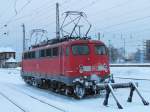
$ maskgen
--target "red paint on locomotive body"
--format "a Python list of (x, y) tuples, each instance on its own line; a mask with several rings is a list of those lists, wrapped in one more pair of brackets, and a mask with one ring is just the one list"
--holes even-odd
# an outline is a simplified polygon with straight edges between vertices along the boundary
[[(102, 79), (104, 79), (108, 77), (110, 73), (109, 64), (109, 58), (107, 50), (103, 42), (94, 40), (70, 40), (63, 42), (59, 43), (50, 45), (48, 45), (41, 47), (34, 48), (30, 50), (23, 53), (22, 68), (22, 73), (27, 73), (34, 75), (37, 74), (43, 75), (46, 78), (50, 76), (61, 78), (62, 77), (66, 77), (70, 79), (73, 79), (85, 76), (89, 77), (93, 75), (95, 75), (101, 78)], [(51, 49), (58, 47), (57, 56), (53, 56), (52, 49), (51, 51), (52, 56), (46, 56), (46, 51), (45, 52), (43, 51), (45, 54), (42, 54), (45, 56), (40, 57), (40, 56), (39, 52), (42, 50)], [(26, 56), (25, 58), (25, 53), (26, 55), (30, 55), (26, 53), (30, 53), (33, 52), (33, 57), (31, 56)], [(29, 59), (26, 57), (30, 57)], [(25, 76), (25, 74), (21, 75)], [(102, 53), (102, 54), (99, 53), (103, 52)], [(63, 80), (64, 79), (60, 80), (63, 81)]]

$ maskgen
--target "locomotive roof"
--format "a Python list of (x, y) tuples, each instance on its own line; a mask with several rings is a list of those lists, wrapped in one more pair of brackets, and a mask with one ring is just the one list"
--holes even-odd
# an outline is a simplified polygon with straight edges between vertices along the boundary
[(50, 47), (54, 47), (62, 45), (67, 45), (80, 44), (105, 44), (101, 41), (97, 40), (68, 40), (70, 41), (66, 41), (59, 43), (53, 44), (49, 44), (42, 46), (41, 46), (34, 48), (31, 49), (24, 52), (34, 51), (42, 49), (46, 48), (45, 49)]

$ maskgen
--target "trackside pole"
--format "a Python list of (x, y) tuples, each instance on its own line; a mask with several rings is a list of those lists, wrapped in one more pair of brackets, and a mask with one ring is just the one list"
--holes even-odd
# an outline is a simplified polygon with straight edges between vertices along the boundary
[(136, 91), (138, 95), (141, 99), (144, 105), (149, 105), (149, 101), (148, 103), (144, 98), (144, 96), (143, 98), (137, 87), (138, 83), (130, 82), (128, 83), (109, 83), (101, 84), (99, 85), (100, 89), (100, 90), (104, 90), (105, 88), (106, 92), (106, 95), (104, 100), (103, 105), (106, 106), (108, 105), (108, 101), (110, 93), (111, 93), (111, 94), (116, 102), (117, 105), (119, 109), (123, 109), (122, 105), (120, 103), (114, 93), (114, 90), (112, 89), (125, 88), (130, 88), (130, 93), (127, 101), (130, 102), (132, 102), (133, 95), (134, 91)]

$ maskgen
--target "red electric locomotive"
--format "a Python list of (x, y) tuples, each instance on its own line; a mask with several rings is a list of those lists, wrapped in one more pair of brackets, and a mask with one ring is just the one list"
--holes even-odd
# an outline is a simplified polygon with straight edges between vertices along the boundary
[(66, 40), (62, 42), (62, 41), (54, 44), (50, 44), (48, 43), (44, 45), (39, 45), (35, 46), (31, 49), (29, 51), (25, 51), (23, 54), (22, 69), (22, 76), (25, 81), (26, 82), (30, 84), (38, 86), (43, 86), (41, 85), (45, 84), (55, 89), (62, 89), (66, 91), (67, 92), (71, 92), (73, 89), (73, 91), (77, 97), (81, 98), (86, 94), (86, 90), (93, 92), (94, 92), (98, 91), (97, 84), (104, 81), (105, 79), (109, 77), (110, 72), (109, 67), (109, 62), (108, 51), (106, 47), (103, 42), (94, 40), (86, 39), (67, 39), (69, 40), (64, 39)]

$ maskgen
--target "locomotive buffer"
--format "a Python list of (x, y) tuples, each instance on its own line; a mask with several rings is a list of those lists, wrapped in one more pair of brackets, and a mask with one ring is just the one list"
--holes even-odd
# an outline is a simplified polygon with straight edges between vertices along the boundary
[(111, 94), (115, 101), (119, 109), (123, 109), (123, 107), (120, 103), (116, 96), (115, 95), (114, 90), (112, 89), (125, 88), (130, 88), (130, 92), (127, 102), (132, 102), (133, 95), (134, 91), (137, 92), (137, 93), (144, 105), (149, 105), (149, 102), (146, 101), (139, 91), (137, 87), (138, 85), (139, 84), (134, 82), (130, 82), (128, 83), (110, 83), (100, 84), (98, 85), (100, 90), (106, 90), (106, 93), (105, 98), (103, 104), (105, 106), (109, 105), (108, 104), (108, 101), (110, 93), (111, 93)]

